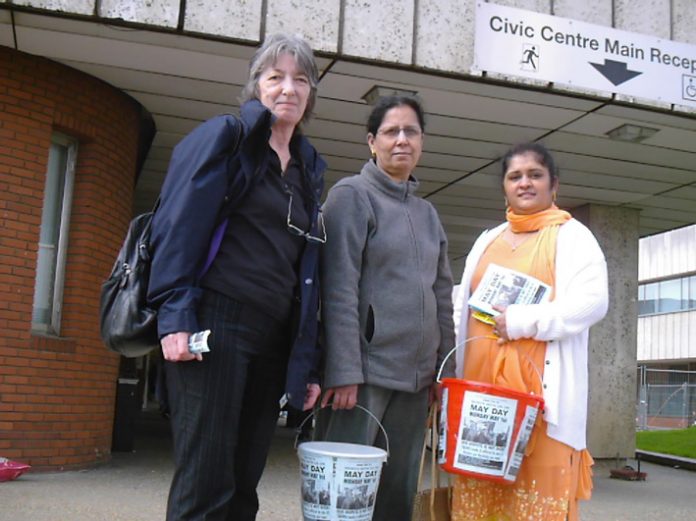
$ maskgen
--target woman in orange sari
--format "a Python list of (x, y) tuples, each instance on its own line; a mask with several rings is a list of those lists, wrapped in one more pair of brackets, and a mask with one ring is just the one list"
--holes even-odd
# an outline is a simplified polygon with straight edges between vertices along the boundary
[[(586, 448), (586, 432), (588, 385), (588, 332), (590, 327), (604, 317), (608, 306), (606, 263), (599, 245), (589, 230), (555, 205), (559, 181), (553, 158), (543, 145), (531, 143), (516, 146), (504, 156), (502, 184), (507, 206), (506, 222), (480, 235), (468, 256), (461, 284), (455, 302), (455, 321), (458, 343), (471, 339), (458, 354), (458, 372), (464, 379), (486, 382), (544, 396), (545, 408), (537, 419), (521, 468), (514, 484), (502, 484), (460, 475), (455, 479), (452, 521), (573, 521), (578, 519), (578, 500), (590, 498), (592, 458)], [(541, 304), (499, 306), (494, 326), (478, 321), (469, 311), (467, 301), (491, 263), (536, 277), (552, 288), (550, 300)]]

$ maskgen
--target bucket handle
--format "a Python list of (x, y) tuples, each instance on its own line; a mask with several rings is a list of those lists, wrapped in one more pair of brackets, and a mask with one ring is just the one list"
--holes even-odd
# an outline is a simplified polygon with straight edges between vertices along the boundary
[(458, 349), (463, 346), (467, 343), (474, 340), (483, 339), (498, 339), (498, 337), (490, 335), (481, 335), (479, 336), (470, 337), (456, 344), (448, 353), (444, 358), (442, 362), (438, 371), (436, 379), (437, 383), (441, 383), (441, 376), (446, 362), (453, 353)]
[[(360, 409), (367, 413), (378, 425), (382, 432), (384, 437), (386, 446), (387, 458), (388, 459), (390, 454), (389, 441), (387, 433), (381, 422), (379, 420), (373, 413), (366, 408), (356, 403), (354, 407), (355, 407)], [(320, 410), (327, 407), (331, 406), (331, 404), (327, 404), (326, 406), (315, 409), (303, 420), (297, 428), (296, 431), (297, 432), (294, 443), (294, 448), (297, 449), (299, 436), (302, 428), (306, 422), (314, 416)]]
[[(473, 340), (482, 339), (497, 339), (500, 337), (489, 335), (481, 335), (479, 336), (470, 337), (460, 342), (452, 348), (444, 358), (442, 362), (436, 378), (437, 383), (441, 383), (441, 375), (444, 368), (446, 362), (453, 353), (458, 349), (463, 346), (467, 343)], [(543, 378), (540, 371), (536, 365), (529, 356), (527, 353), (525, 356), (530, 363), (541, 383), (543, 384)]]

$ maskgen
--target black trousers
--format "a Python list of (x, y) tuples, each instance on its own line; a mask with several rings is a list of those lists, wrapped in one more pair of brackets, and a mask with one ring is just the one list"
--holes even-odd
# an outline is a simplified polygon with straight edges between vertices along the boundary
[(175, 471), (169, 494), (167, 513), (167, 521), (254, 521), (259, 506), (256, 488), (264, 468), (279, 412), (279, 400), (283, 392), (290, 339), (288, 326), (250, 307), (217, 293), (206, 291), (199, 308), (199, 323), (202, 329), (212, 329), (208, 340), (212, 352), (204, 354), (202, 362), (166, 362), (166, 373), (170, 404), (174, 447)]

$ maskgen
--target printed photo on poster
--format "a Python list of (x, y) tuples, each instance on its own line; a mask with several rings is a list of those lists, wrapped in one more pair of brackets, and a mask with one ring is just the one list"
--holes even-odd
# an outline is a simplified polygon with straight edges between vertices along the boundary
[(442, 403), (439, 420), (439, 434), (437, 452), (438, 463), (443, 465), (446, 461), (446, 448), (448, 432), (448, 426), (447, 417), (449, 388), (444, 388), (442, 394)]
[(347, 460), (338, 460), (336, 466), (337, 483), (336, 504), (337, 519), (349, 521), (371, 521), (378, 488), (381, 469), (381, 462), (377, 464), (373, 461)]
[(305, 453), (301, 461), (301, 470), (302, 481), (301, 490), (303, 515), (306, 521), (331, 521), (331, 505), (334, 500), (331, 489), (334, 460), (332, 457)]
[(510, 458), (510, 462), (506, 471), (505, 479), (509, 481), (515, 481), (523, 460), (528, 443), (535, 425), (538, 409), (532, 406), (526, 406), (525, 411), (525, 415), (522, 421), (513, 453)]
[(464, 395), (461, 418), (458, 433), (453, 466), (460, 469), (475, 472), (497, 476), (501, 476), (505, 474), (517, 405), (517, 400), (470, 391)]

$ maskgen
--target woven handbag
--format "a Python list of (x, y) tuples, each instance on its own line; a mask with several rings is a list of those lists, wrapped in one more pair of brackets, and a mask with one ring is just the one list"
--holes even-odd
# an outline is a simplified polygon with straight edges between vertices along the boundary
[[(423, 446), (419, 471), (418, 488), (414, 500), (414, 506), (411, 521), (451, 521), (451, 508), (452, 486), (442, 486), (440, 482), (440, 473), (436, 461), (436, 455), (438, 438), (437, 425), (437, 405), (433, 403), (429, 416), (429, 429), (427, 429)], [(422, 490), (428, 441), (430, 444), (430, 479), (431, 488)]]

